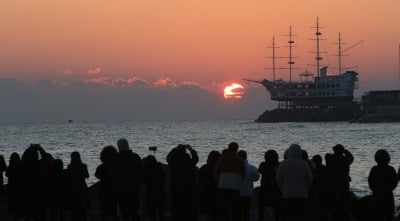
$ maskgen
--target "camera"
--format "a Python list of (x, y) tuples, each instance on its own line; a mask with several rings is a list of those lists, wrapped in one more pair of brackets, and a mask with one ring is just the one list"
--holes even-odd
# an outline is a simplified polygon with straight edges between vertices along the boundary
[(155, 146), (150, 146), (149, 149), (149, 151), (157, 151), (157, 147)]

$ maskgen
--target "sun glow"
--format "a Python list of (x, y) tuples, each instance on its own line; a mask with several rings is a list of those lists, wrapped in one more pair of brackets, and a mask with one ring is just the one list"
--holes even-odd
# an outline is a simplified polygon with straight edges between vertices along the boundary
[(236, 83), (232, 83), (231, 85), (225, 87), (224, 92), (224, 98), (227, 99), (239, 99), (243, 97), (244, 91), (243, 92), (244, 87), (241, 85)]

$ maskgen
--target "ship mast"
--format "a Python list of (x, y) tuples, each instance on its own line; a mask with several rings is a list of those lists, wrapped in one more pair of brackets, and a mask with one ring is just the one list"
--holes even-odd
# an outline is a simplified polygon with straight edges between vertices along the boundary
[(272, 40), (272, 45), (273, 46), (267, 47), (272, 49), (272, 57), (265, 57), (268, 58), (272, 58), (272, 68), (267, 67), (267, 68), (264, 69), (272, 69), (273, 75), (273, 80), (275, 83), (276, 79), (276, 69), (285, 69), (283, 68), (276, 67), (276, 58), (288, 58), (286, 57), (276, 57), (275, 52), (277, 50), (274, 50), (280, 47), (277, 47), (275, 42), (275, 38), (273, 35)]
[(316, 45), (317, 48), (316, 55), (315, 59), (317, 63), (317, 77), (321, 76), (320, 75), (320, 60), (322, 60), (320, 48), (320, 41), (324, 39), (321, 39), (322, 32), (321, 34), (320, 29), (321, 28), (319, 24), (319, 19), (317, 16), (316, 27), (311, 27), (316, 29), (315, 36), (316, 34), (316, 39), (312, 39), (312, 40), (316, 40), (317, 44)]
[(338, 42), (338, 58), (339, 70), (339, 74), (343, 73), (342, 72), (342, 66), (341, 61), (342, 57), (341, 46), (342, 42), (341, 41), (341, 34), (339, 31)]
[(293, 39), (294, 36), (292, 32), (292, 26), (290, 26), (289, 31), (289, 35), (286, 36), (289, 36), (289, 42), (288, 40), (289, 46), (289, 62), (288, 60), (289, 68), (289, 82), (291, 85), (292, 79), (292, 65), (296, 63), (293, 60), (294, 56), (293, 58), (292, 51), (293, 47), (297, 47), (293, 45), (296, 42)]
[[(338, 42), (333, 44), (337, 44), (338, 46), (338, 54), (336, 55), (338, 58), (338, 66), (339, 74), (341, 74), (343, 69), (342, 66), (342, 57), (347, 55), (343, 55), (344, 50), (343, 52), (342, 49), (342, 45), (346, 43), (343, 43), (341, 38), (341, 34), (339, 31), (338, 36)], [(346, 50), (347, 52), (347, 49)]]
[(275, 38), (273, 35), (272, 42), (272, 47), (268, 47), (271, 48), (272, 48), (272, 62), (273, 78), (274, 83), (276, 79), (276, 73), (275, 58), (275, 48), (278, 48), (275, 45)]

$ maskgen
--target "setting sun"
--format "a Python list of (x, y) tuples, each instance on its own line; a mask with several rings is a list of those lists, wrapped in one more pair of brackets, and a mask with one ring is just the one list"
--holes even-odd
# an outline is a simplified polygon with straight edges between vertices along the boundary
[(225, 87), (224, 92), (224, 98), (227, 99), (238, 99), (242, 98), (244, 92), (243, 91), (244, 87), (241, 85), (236, 83), (232, 83), (231, 85)]

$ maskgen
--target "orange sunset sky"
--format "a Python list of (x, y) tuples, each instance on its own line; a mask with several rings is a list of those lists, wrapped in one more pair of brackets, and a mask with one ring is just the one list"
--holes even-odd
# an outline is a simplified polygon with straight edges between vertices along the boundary
[[(318, 1), (314, 0), (296, 1), (285, 1), (193, 0), (189, 1), (177, 0), (119, 0), (115, 1), (97, 0), (67, 1), (39, 0), (1, 0), (0, 5), (0, 75), (4, 76), (27, 79), (48, 78), (59, 79), (66, 69), (78, 74), (94, 68), (101, 68), (102, 73), (110, 76), (154, 78), (166, 76), (179, 80), (185, 80), (205, 82), (233, 80), (252, 75), (262, 78), (267, 73), (259, 63), (268, 53), (265, 48), (269, 46), (271, 37), (275, 35), (282, 46), (287, 39), (283, 36), (291, 24), (299, 39), (304, 38), (297, 50), (301, 60), (311, 56), (304, 52), (313, 51), (313, 43), (307, 40), (313, 32), (309, 27), (318, 15), (325, 28), (324, 32), (329, 48), (336, 39), (336, 31), (341, 31), (344, 39), (350, 45), (361, 40), (365, 41), (362, 46), (351, 51), (351, 59), (362, 74), (361, 79), (381, 78), (388, 79), (398, 73), (398, 45), (400, 41), (400, 2), (396, 0), (375, 1), (355, 0)], [(326, 55), (333, 61), (332, 51)]]
[[(264, 57), (270, 56), (271, 37), (275, 36), (278, 45), (277, 56), (288, 56), (285, 37), (291, 24), (296, 35), (295, 40), (298, 47), (294, 49), (294, 55), (300, 57), (295, 61), (300, 73), (306, 69), (314, 71), (315, 67), (306, 66), (314, 62), (311, 51), (315, 51), (315, 43), (309, 40), (313, 36), (314, 30), (310, 29), (318, 15), (323, 28), (323, 37), (327, 39), (323, 42), (324, 64), (337, 68), (336, 49), (337, 34), (341, 31), (345, 49), (362, 40), (362, 44), (347, 52), (348, 56), (344, 58), (344, 66), (355, 66), (360, 75), (360, 91), (375, 89), (399, 89), (400, 0), (373, 1), (365, 0), (283, 0), (279, 1), (261, 0), (168, 0), (83, 0), (79, 1), (53, 0), (0, 0), (0, 77), (32, 82), (45, 79), (61, 83), (75, 80), (128, 79), (137, 78), (159, 83), (163, 81), (188, 82), (204, 85), (220, 85), (227, 82), (237, 82), (247, 85), (239, 79), (248, 78), (260, 80), (264, 78), (272, 78), (272, 72), (263, 68), (271, 66), (271, 62)], [(278, 77), (287, 78), (286, 72), (278, 71)], [(281, 59), (277, 66), (286, 66), (287, 60)], [(336, 69), (331, 69), (331, 73), (335, 73)]]

